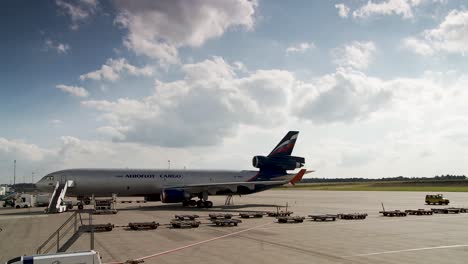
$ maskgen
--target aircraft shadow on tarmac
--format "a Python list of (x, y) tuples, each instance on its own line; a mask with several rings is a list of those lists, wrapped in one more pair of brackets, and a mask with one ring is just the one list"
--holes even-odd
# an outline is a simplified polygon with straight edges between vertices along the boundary
[[(183, 207), (180, 205), (166, 204), (162, 204), (164, 205), (152, 206), (132, 207), (122, 208), (118, 208), (119, 211), (130, 211), (134, 210), (149, 211), (183, 211), (185, 212), (190, 211), (195, 213), (200, 212), (238, 212), (236, 213), (243, 212), (255, 212), (260, 210), (249, 210), (249, 208), (264, 208), (275, 209), (278, 207), (283, 207), (278, 205), (270, 204), (254, 204), (232, 205), (226, 205), (214, 206), (208, 209), (204, 208), (190, 207)], [(238, 210), (240, 209), (247, 209), (245, 210)]]

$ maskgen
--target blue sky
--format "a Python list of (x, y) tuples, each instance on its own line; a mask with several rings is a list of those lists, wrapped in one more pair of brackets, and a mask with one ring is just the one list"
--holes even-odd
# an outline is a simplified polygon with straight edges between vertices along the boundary
[(58, 0), (54, 1), (4, 1), (0, 10), (0, 29), (4, 38), (0, 45), (3, 62), (0, 66), (0, 121), (0, 182), (10, 182), (13, 160), (18, 159), (18, 175), (42, 175), (57, 169), (76, 167), (165, 167), (169, 158), (175, 167), (249, 169), (251, 156), (268, 152), (288, 130), (301, 130), (296, 153), (306, 157), (308, 168), (317, 170), (315, 177), (391, 177), (400, 175), (422, 177), (440, 174), (466, 174), (463, 162), (468, 154), (465, 147), (468, 143), (465, 99), (467, 91), (468, 13), (463, 1), (425, 0), (315, 1), (133, 1)]

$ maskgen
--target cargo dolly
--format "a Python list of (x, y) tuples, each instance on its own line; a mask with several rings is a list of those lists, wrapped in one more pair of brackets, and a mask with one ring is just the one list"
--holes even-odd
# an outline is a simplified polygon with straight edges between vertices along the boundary
[(460, 208), (433, 208), (431, 209), (433, 213), (441, 214), (444, 213), (442, 214), (447, 214), (451, 213), (458, 214), (460, 213)]
[(459, 211), (459, 213), (468, 213), (468, 208), (460, 208), (450, 207), (447, 209), (458, 209)]
[(128, 224), (128, 227), (133, 230), (144, 229), (157, 229), (157, 228), (159, 225), (159, 223), (157, 223), (154, 221), (152, 222), (132, 222)]
[(278, 223), (302, 223), (304, 221), (305, 217), (297, 216), (279, 216), (277, 219)]
[(326, 214), (324, 215), (309, 215), (308, 217), (312, 218), (311, 219), (311, 220), (316, 221), (320, 220), (321, 221), (335, 221), (338, 216), (339, 215)]
[(407, 213), (403, 211), (398, 210), (394, 210), (392, 211), (380, 211), (379, 213), (383, 214), (383, 216), (390, 217), (403, 217), (407, 216)]
[(410, 215), (432, 215), (433, 213), (433, 211), (429, 210), (422, 209), (418, 209), (416, 210), (405, 210), (406, 213)]
[(175, 215), (175, 219), (180, 220), (196, 220), (194, 219), (199, 218), (199, 216), (197, 215)]
[(231, 219), (233, 215), (231, 214), (215, 213), (211, 213), (213, 214), (209, 214), (209, 218), (212, 220), (221, 219)]
[(339, 219), (350, 220), (361, 220), (365, 219), (368, 215), (367, 213), (351, 213), (347, 214), (342, 213), (337, 215), (337, 216)]
[(170, 223), (173, 228), (198, 228), (200, 224), (200, 221), (191, 220), (187, 220), (173, 219)]
[(290, 216), (294, 213), (291, 211), (271, 211), (266, 214), (270, 217), (281, 217)]
[(239, 214), (239, 216), (242, 218), (262, 218), (264, 214), (263, 212), (244, 212)]
[(243, 221), (236, 219), (211, 219), (212, 223), (216, 225), (217, 226), (229, 226), (231, 225), (236, 226)]
[(105, 231), (112, 231), (112, 230), (114, 227), (114, 225), (110, 223), (106, 223), (108, 224), (100, 224), (84, 225), (81, 227), (84, 232), (90, 232), (94, 230), (94, 232)]

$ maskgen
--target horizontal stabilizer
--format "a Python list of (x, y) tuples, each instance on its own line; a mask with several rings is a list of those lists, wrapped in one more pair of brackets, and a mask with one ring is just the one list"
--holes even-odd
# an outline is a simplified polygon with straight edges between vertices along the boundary
[[(301, 169), (297, 175), (292, 179), (291, 179), (289, 183), (293, 185), (295, 185), (295, 183), (301, 181), (303, 176), (306, 174), (306, 173), (306, 169)], [(308, 173), (313, 172), (311, 171), (309, 172), (307, 172)]]

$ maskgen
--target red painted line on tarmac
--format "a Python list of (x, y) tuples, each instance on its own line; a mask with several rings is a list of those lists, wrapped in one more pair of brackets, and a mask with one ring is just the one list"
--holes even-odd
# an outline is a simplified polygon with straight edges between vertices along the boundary
[[(273, 224), (271, 223), (267, 223), (260, 225), (256, 226), (242, 230), (217, 237), (198, 242), (187, 245), (169, 250), (150, 255), (134, 259), (137, 261), (139, 261), (147, 259), (152, 258), (171, 253), (185, 249), (210, 242), (224, 238), (232, 236), (252, 230), (258, 228), (268, 225)], [(109, 263), (104, 263), (107, 264), (121, 264), (126, 262), (107, 262)]]

